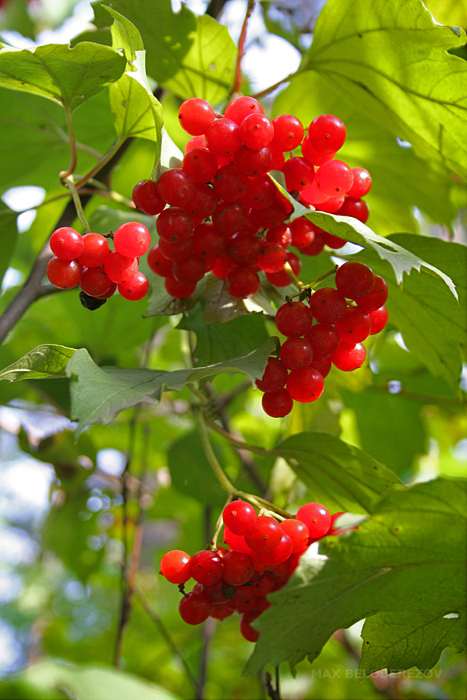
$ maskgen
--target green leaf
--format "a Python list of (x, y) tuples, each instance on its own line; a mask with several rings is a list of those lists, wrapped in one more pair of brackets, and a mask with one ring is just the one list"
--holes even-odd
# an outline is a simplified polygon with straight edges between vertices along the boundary
[(437, 239), (403, 234), (397, 234), (387, 239), (389, 243), (400, 244), (414, 256), (420, 256), (435, 263), (441, 269), (447, 272), (455, 283), (458, 291), (459, 303), (455, 301), (444, 285), (434, 277), (414, 271), (406, 278), (402, 289), (396, 284), (389, 266), (369, 250), (360, 253), (356, 256), (387, 280), (389, 293), (386, 304), (391, 321), (398, 327), (402, 334), (406, 345), (429, 369), (436, 376), (443, 377), (453, 389), (457, 392), (460, 373), (462, 369), (462, 360), (459, 345), (467, 342), (467, 286), (465, 276), (467, 261), (467, 249), (462, 245)]
[(317, 71), (336, 89), (395, 134), (408, 140), (419, 154), (428, 159), (436, 159), (465, 178), (467, 172), (467, 62), (447, 52), (465, 44), (465, 33), (435, 24), (432, 16), (420, 0), (376, 0), (369, 5), (366, 0), (357, 0), (350, 5), (344, 0), (330, 0), (323, 9), (316, 23), (312, 45), (301, 67), (302, 71)]
[(0, 380), (7, 380), (11, 382), (20, 381), (27, 379), (37, 379), (66, 377), (66, 365), (76, 352), (75, 349), (70, 348), (60, 345), (44, 344), (35, 348), (18, 360), (1, 371), (0, 372)]
[(450, 191), (453, 184), (451, 173), (438, 163), (418, 157), (413, 149), (399, 145), (393, 133), (372, 119), (370, 114), (362, 113), (353, 99), (346, 99), (347, 95), (337, 90), (320, 74), (308, 71), (296, 76), (291, 83), (274, 101), (274, 114), (293, 113), (307, 126), (318, 114), (334, 114), (345, 122), (347, 133), (346, 140), (338, 156), (352, 167), (366, 167), (372, 175), (372, 188), (365, 198), (370, 208), (369, 226), (383, 236), (396, 231), (418, 232), (418, 225), (413, 216), (414, 205), (428, 216), (431, 221), (449, 225), (456, 216), (456, 210), (450, 200)]
[(456, 299), (458, 297), (455, 286), (450, 277), (433, 265), (425, 261), (410, 251), (405, 249), (391, 238), (380, 237), (364, 224), (352, 217), (339, 216), (316, 211), (311, 213), (307, 212), (306, 217), (325, 231), (351, 242), (375, 250), (380, 258), (389, 262), (393, 268), (397, 283), (402, 285), (404, 273), (409, 273), (413, 270), (423, 271), (442, 279), (448, 287)]
[(261, 344), (266, 341), (268, 337), (263, 314), (253, 314), (246, 316), (241, 316), (226, 323), (206, 323), (202, 316), (202, 306), (198, 303), (195, 308), (183, 316), (177, 328), (196, 332), (197, 341), (194, 353), (198, 364), (202, 366), (208, 365), (253, 351)]
[(221, 508), (225, 502), (226, 494), (216, 479), (208, 462), (197, 430), (183, 436), (172, 444), (167, 453), (167, 464), (169, 468), (173, 485), (177, 490), (198, 500), (204, 505), (214, 505)]
[(136, 59), (138, 51), (144, 51), (144, 46), (143, 41), (140, 33), (136, 26), (125, 17), (111, 7), (105, 5), (101, 5), (114, 19), (111, 29), (112, 45), (115, 49), (122, 49), (126, 57), (128, 63), (132, 64)]
[(162, 392), (166, 390), (181, 391), (186, 384), (201, 380), (222, 373), (242, 373), (250, 377), (252, 382), (263, 374), (269, 356), (275, 348), (275, 339), (269, 338), (260, 348), (246, 355), (205, 367), (170, 372), (109, 367), (102, 369), (95, 364), (85, 349), (77, 350), (68, 365), (66, 371), (71, 380), (70, 388), (72, 403), (72, 416), (79, 421), (79, 432), (86, 425), (96, 422), (110, 423), (120, 411), (141, 402), (156, 403)]
[(454, 26), (465, 27), (467, 26), (467, 0), (426, 0), (425, 4), (437, 20), (443, 24)]
[(15, 49), (7, 47), (0, 49), (0, 86), (15, 90), (33, 93), (57, 102), (68, 109), (73, 110), (120, 78), (125, 68), (125, 58), (117, 51), (108, 47), (88, 42), (81, 42), (73, 48), (63, 45), (50, 44), (30, 49)]
[(362, 630), (363, 643), (360, 667), (365, 670), (366, 675), (383, 667), (400, 671), (417, 665), (422, 671), (427, 671), (435, 665), (444, 649), (449, 647), (461, 652), (467, 644), (466, 606), (458, 606), (456, 611), (451, 613), (437, 612), (431, 615), (427, 613), (421, 620), (419, 613), (406, 612), (398, 614), (389, 612), (375, 615), (366, 620)]
[(160, 84), (173, 91), (182, 98), (199, 97), (216, 104), (226, 96), (232, 81), (236, 55), (236, 49), (226, 27), (207, 15), (196, 17), (183, 3), (180, 11), (175, 14), (172, 10), (170, 0), (159, 0), (156, 13), (153, 0), (114, 0), (111, 6), (139, 28), (147, 54), (147, 73)]
[(110, 101), (117, 133), (122, 140), (131, 137), (144, 138), (155, 142), (159, 145), (155, 157), (157, 161), (160, 153), (161, 135), (161, 130), (163, 122), (163, 114), (160, 102), (154, 97), (148, 83), (144, 67), (144, 52), (138, 52), (135, 64), (137, 68), (136, 72), (127, 72), (116, 82), (110, 86)]
[(9, 266), (16, 244), (18, 234), (16, 222), (17, 214), (10, 209), (7, 205), (0, 201), (0, 287), (4, 275)]
[[(382, 391), (371, 391), (371, 387), (364, 391), (356, 393), (344, 390), (339, 391), (345, 406), (351, 408), (355, 413), (358, 425), (359, 443), (363, 450), (402, 477), (408, 478), (412, 472), (414, 460), (419, 456), (426, 453), (428, 439), (425, 427), (421, 417), (422, 401), (418, 400), (411, 400), (398, 394), (392, 394)], [(393, 439), (397, 434), (397, 440)]]
[(134, 675), (106, 666), (102, 666), (95, 664), (88, 664), (79, 666), (63, 662), (45, 659), (36, 664), (31, 666), (18, 677), (24, 679), (28, 685), (35, 689), (51, 693), (51, 698), (63, 697), (63, 691), (67, 697), (88, 698), (95, 700), (106, 700), (110, 697), (123, 697), (127, 700), (180, 700), (176, 696), (157, 685), (153, 684)]
[(394, 473), (357, 448), (342, 441), (336, 437), (316, 432), (303, 432), (287, 438), (269, 453), (285, 459), (298, 477), (307, 487), (314, 501), (320, 502), (331, 511), (348, 511), (362, 513), (371, 513), (380, 497), (387, 493), (389, 489), (400, 482)]
[[(416, 627), (432, 623), (434, 618), (459, 613), (465, 605), (466, 585), (465, 573), (466, 553), (467, 481), (440, 480), (418, 484), (409, 489), (393, 489), (375, 508), (371, 518), (347, 536), (325, 538), (319, 546), (319, 555), (316, 555), (317, 544), (308, 549), (297, 570), (285, 588), (271, 596), (272, 606), (254, 624), (261, 633), (254, 652), (247, 665), (246, 672), (252, 674), (268, 662), (274, 665), (287, 661), (294, 665), (307, 655), (311, 661), (318, 656), (323, 646), (335, 630), (348, 627), (364, 618), (389, 613), (403, 625), (417, 616)], [(439, 647), (439, 637), (431, 639), (431, 650), (398, 654), (398, 670), (415, 664), (425, 670), (428, 657)], [(362, 656), (363, 672), (392, 666), (394, 655), (381, 649), (380, 640), (384, 633), (380, 627), (375, 644), (379, 655), (367, 666)], [(461, 619), (447, 618), (452, 625), (451, 636), (455, 624), (466, 633)], [(368, 635), (364, 645), (372, 647), (373, 639)]]

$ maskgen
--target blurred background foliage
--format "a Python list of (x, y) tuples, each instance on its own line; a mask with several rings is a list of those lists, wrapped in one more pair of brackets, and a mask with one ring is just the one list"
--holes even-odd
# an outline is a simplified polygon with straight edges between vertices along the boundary
[[(195, 552), (208, 542), (225, 498), (209, 468), (196, 435), (189, 390), (165, 393), (157, 406), (143, 405), (123, 411), (112, 425), (93, 424), (76, 442), (70, 421), (67, 379), (0, 385), (0, 698), (56, 698), (60, 697), (150, 699), (194, 697), (193, 677), (208, 700), (264, 697), (264, 678), (242, 677), (241, 671), (251, 650), (232, 618), (193, 629), (178, 618), (179, 591), (158, 575), (159, 559), (168, 548)], [(408, 352), (399, 329), (390, 322), (383, 336), (369, 342), (370, 363), (350, 376), (331, 370), (324, 397), (315, 405), (296, 405), (289, 419), (280, 422), (263, 415), (258, 394), (243, 377), (220, 375), (206, 385), (224, 426), (247, 442), (270, 449), (281, 438), (304, 431), (323, 431), (357, 446), (394, 471), (407, 484), (440, 476), (459, 477), (467, 475), (466, 367), (457, 393), (444, 379), (432, 375), (414, 352)], [(98, 365), (173, 370), (190, 366), (190, 347), (207, 364), (249, 351), (275, 332), (271, 320), (254, 320), (251, 328), (235, 321), (208, 330), (197, 306), (185, 315), (145, 317), (147, 301), (129, 303), (117, 296), (94, 314), (82, 308), (75, 290), (47, 296), (33, 303), (0, 348), (0, 367), (4, 367), (45, 341), (88, 350)], [(466, 244), (467, 189), (443, 164), (423, 158), (390, 131), (331, 89), (318, 73), (296, 77), (284, 91), (265, 96), (265, 109), (272, 115), (291, 111), (307, 123), (319, 113), (338, 113), (347, 125), (348, 139), (341, 155), (351, 164), (370, 169), (375, 184), (368, 198), (371, 209), (370, 226), (381, 235), (403, 232)], [(64, 115), (59, 106), (41, 98), (0, 88), (0, 184), (3, 201), (0, 222), (6, 262), (0, 311), (5, 309), (66, 206), (57, 176), (69, 159)], [(332, 637), (316, 663), (300, 662), (295, 678), (284, 668), (281, 675), (282, 698), (465, 698), (466, 660), (446, 650), (430, 676), (357, 677), (361, 624)], [(294, 71), (310, 45), (323, 0), (258, 2), (250, 26), (244, 63), (245, 92), (259, 92)], [(70, 0), (4, 0), (0, 5), (0, 30), (5, 41), (17, 46), (87, 40), (110, 44), (109, 19), (96, 2), (96, 23), (89, 3)], [(240, 489), (254, 493), (268, 492), (283, 508), (305, 502), (305, 489), (281, 459), (241, 453), (215, 436), (215, 450), (228, 475)], [(178, 126), (177, 109), (191, 88), (158, 71), (160, 51), (152, 32), (171, 15), (170, 1), (119, 0), (112, 5), (135, 22), (140, 19), (151, 85), (161, 84), (166, 129), (181, 149), (189, 138)], [(76, 110), (74, 122), (80, 149), (78, 172), (86, 172), (95, 161), (94, 149), (103, 154), (116, 138), (106, 90)], [(111, 174), (111, 188), (129, 199), (135, 182), (150, 176), (154, 163), (154, 143), (135, 139)], [(112, 673), (122, 600), (121, 564), (124, 543), (139, 554), (138, 584), (121, 647), (121, 668), (127, 675), (116, 678)], [(232, 71), (246, 4), (243, 0), (210, 3), (209, 8), (224, 27), (220, 40), (226, 67)], [(429, 0), (425, 3), (440, 23), (467, 28), (466, 0)], [(87, 209), (95, 230), (107, 230), (127, 208), (102, 197), (93, 197)], [(207, 4), (201, 0), (185, 5), (171, 26), (185, 36), (196, 30)], [(328, 257), (306, 260), (302, 280), (313, 280), (330, 265)], [(209, 97), (222, 108), (228, 88), (210, 83)], [(123, 506), (121, 478), (127, 464), (128, 505)], [(35, 210), (34, 198), (52, 200)]]

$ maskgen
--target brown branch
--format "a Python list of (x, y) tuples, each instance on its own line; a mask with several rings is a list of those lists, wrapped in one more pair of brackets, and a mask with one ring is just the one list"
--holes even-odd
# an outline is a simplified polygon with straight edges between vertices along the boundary
[(233, 84), (228, 98), (230, 100), (240, 92), (242, 81), (242, 74), (241, 65), (245, 50), (245, 44), (248, 22), (254, 9), (257, 0), (248, 0), (247, 8), (240, 35), (239, 39)]

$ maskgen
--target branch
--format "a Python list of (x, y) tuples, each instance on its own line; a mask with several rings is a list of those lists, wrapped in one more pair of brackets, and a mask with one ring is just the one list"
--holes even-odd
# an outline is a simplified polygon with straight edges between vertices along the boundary
[(248, 22), (254, 9), (257, 0), (248, 0), (247, 8), (239, 39), (237, 55), (235, 68), (234, 79), (231, 90), (228, 97), (229, 101), (237, 94), (240, 92), (242, 81), (242, 76), (241, 65), (245, 49), (245, 44)]

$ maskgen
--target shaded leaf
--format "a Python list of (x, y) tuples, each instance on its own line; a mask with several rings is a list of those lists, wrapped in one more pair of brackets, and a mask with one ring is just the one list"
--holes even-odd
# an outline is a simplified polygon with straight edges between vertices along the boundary
[(11, 382), (29, 379), (59, 378), (67, 376), (65, 368), (68, 362), (75, 352), (75, 349), (70, 348), (60, 345), (44, 344), (35, 348), (18, 360), (1, 371), (0, 372), (0, 378)]
[(173, 484), (177, 490), (198, 500), (205, 505), (214, 505), (220, 509), (225, 502), (226, 496), (224, 491), (217, 481), (207, 460), (198, 432), (193, 431), (176, 440), (167, 451), (167, 464), (169, 468)]
[(388, 283), (389, 294), (386, 304), (391, 320), (401, 331), (405, 343), (429, 369), (436, 376), (443, 377), (454, 390), (458, 390), (459, 377), (462, 369), (462, 360), (459, 344), (467, 342), (467, 286), (465, 276), (467, 261), (467, 249), (462, 245), (431, 238), (401, 234), (397, 234), (386, 240), (393, 242), (400, 242), (406, 250), (414, 251), (411, 255), (421, 256), (436, 263), (441, 269), (446, 271), (454, 281), (458, 290), (459, 304), (453, 297), (439, 279), (413, 270), (409, 276), (404, 278), (404, 284), (402, 289), (396, 284), (389, 265), (368, 250), (357, 254), (358, 259), (366, 263), (377, 273), (382, 275)]
[(15, 247), (18, 233), (16, 224), (17, 214), (10, 209), (7, 205), (0, 201), (0, 287), (4, 275), (9, 266)]
[[(403, 624), (416, 619), (417, 629), (424, 622), (430, 624), (436, 616), (443, 616), (462, 609), (465, 605), (466, 585), (465, 575), (466, 555), (467, 482), (438, 479), (401, 490), (396, 488), (377, 505), (371, 517), (349, 536), (324, 538), (316, 555), (317, 544), (313, 545), (302, 558), (301, 564), (285, 588), (271, 597), (273, 604), (254, 624), (261, 632), (256, 648), (247, 665), (246, 673), (254, 673), (266, 663), (276, 664), (286, 661), (294, 665), (307, 655), (311, 661), (317, 657), (326, 641), (336, 629), (348, 627), (363, 618), (389, 613)], [(404, 669), (415, 664), (425, 670), (428, 656), (433, 661), (440, 646), (438, 637), (431, 639), (432, 648), (398, 659), (398, 669)], [(371, 663), (372, 670), (390, 666), (394, 657), (389, 653), (381, 652), (375, 664)], [(454, 623), (466, 633), (461, 619), (452, 620), (451, 639), (454, 635)], [(365, 673), (371, 672), (362, 657), (362, 667)], [(368, 635), (364, 645), (372, 645), (372, 639)]]
[(30, 49), (15, 49), (7, 47), (0, 49), (0, 86), (11, 89), (33, 93), (55, 101), (72, 110), (117, 80), (122, 74), (125, 68), (125, 58), (118, 52), (111, 48), (89, 42), (82, 42), (72, 48), (59, 44), (50, 44)]
[(27, 684), (33, 688), (41, 691), (52, 693), (54, 698), (64, 697), (61, 689), (65, 690), (67, 697), (90, 698), (94, 700), (106, 700), (110, 697), (125, 697), (125, 700), (178, 700), (176, 696), (159, 686), (148, 682), (132, 674), (126, 673), (108, 666), (100, 666), (96, 664), (73, 665), (68, 662), (53, 661), (49, 659), (44, 659), (23, 672), (19, 678), (23, 677)]
[(323, 504), (331, 511), (348, 511), (362, 513), (371, 513), (378, 499), (392, 487), (400, 482), (394, 473), (357, 448), (342, 441), (336, 437), (316, 432), (303, 432), (287, 438), (268, 453), (284, 458), (300, 480), (307, 486), (313, 500)]
[(268, 338), (263, 315), (258, 313), (245, 316), (241, 316), (226, 323), (206, 323), (202, 316), (202, 308), (199, 303), (193, 310), (184, 315), (177, 328), (192, 331), (196, 334), (197, 341), (194, 353), (198, 364), (202, 366), (225, 360), (230, 357), (238, 356), (254, 350)]
[(85, 349), (77, 350), (67, 367), (67, 374), (71, 380), (70, 389), (72, 401), (72, 416), (79, 421), (79, 431), (86, 425), (96, 422), (110, 423), (120, 411), (141, 402), (156, 403), (163, 390), (181, 391), (185, 384), (201, 380), (222, 373), (232, 374), (239, 372), (247, 375), (253, 382), (263, 374), (268, 358), (275, 347), (275, 339), (269, 338), (260, 348), (246, 355), (205, 367), (170, 372), (109, 367), (102, 369), (95, 364)]
[(122, 49), (126, 57), (128, 63), (133, 63), (136, 59), (138, 51), (144, 51), (144, 46), (141, 35), (136, 26), (112, 7), (102, 4), (101, 7), (109, 13), (114, 20), (111, 28), (112, 46), (116, 49)]

